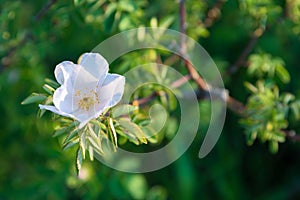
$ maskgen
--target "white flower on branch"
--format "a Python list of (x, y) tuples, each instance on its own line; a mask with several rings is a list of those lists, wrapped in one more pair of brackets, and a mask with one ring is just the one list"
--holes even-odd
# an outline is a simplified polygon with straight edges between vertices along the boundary
[(120, 101), (124, 91), (125, 77), (117, 74), (112, 74), (108, 73), (108, 63), (99, 53), (84, 53), (77, 65), (69, 61), (65, 61), (57, 65), (54, 72), (56, 80), (61, 86), (54, 92), (53, 101), (54, 106), (46, 105), (39, 105), (40, 109), (45, 109), (60, 115), (73, 118), (80, 122), (79, 128), (84, 127), (89, 121), (98, 117), (107, 109), (114, 106)]

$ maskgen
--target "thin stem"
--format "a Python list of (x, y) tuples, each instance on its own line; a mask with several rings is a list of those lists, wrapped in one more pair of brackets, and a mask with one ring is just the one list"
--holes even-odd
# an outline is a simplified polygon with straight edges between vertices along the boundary
[[(185, 66), (192, 79), (193, 79), (199, 88), (199, 89), (204, 91), (205, 92), (209, 92), (209, 90), (208, 86), (202, 78), (197, 71), (193, 66), (188, 60), (185, 60)], [(231, 98), (228, 94), (227, 97), (225, 100), (228, 106), (228, 108), (238, 114), (242, 115), (245, 111), (246, 109), (244, 105), (240, 102), (232, 97)], [(181, 0), (180, 3), (179, 13), (180, 15), (180, 29), (183, 34), (185, 34), (185, 11), (184, 0)], [(182, 53), (185, 53), (186, 50), (185, 37), (181, 37), (181, 48)], [(214, 89), (209, 89), (212, 90)]]
[(296, 142), (300, 142), (300, 135), (297, 135), (295, 131), (293, 130), (283, 130), (284, 133), (286, 137)]
[(34, 18), (35, 21), (37, 22), (41, 20), (49, 9), (51, 8), (51, 6), (55, 4), (57, 0), (48, 0), (48, 2), (42, 7)]
[(179, 87), (190, 80), (191, 78), (191, 76), (190, 75), (186, 75), (181, 78), (173, 82), (171, 85), (173, 88), (178, 88)]
[[(29, 41), (34, 39), (32, 32), (33, 31), (31, 31), (27, 33), (23, 39), (18, 42), (15, 46), (10, 47), (6, 53), (2, 56), (3, 60), (1, 64), (0, 65), (0, 71), (2, 71), (9, 66), (11, 62), (11, 58), (16, 52), (19, 48), (20, 47), (24, 46)], [(45, 15), (48, 10), (58, 1), (56, 0), (48, 0), (48, 1), (38, 12), (34, 18), (34, 20), (35, 22), (39, 22)]]
[(262, 27), (258, 27), (253, 33), (248, 43), (238, 58), (232, 66), (228, 69), (227, 74), (230, 74), (228, 75), (235, 73), (238, 69), (240, 67), (245, 63), (246, 63), (246, 59), (247, 57), (251, 52), (255, 46), (259, 38), (260, 38), (264, 31), (264, 28)]

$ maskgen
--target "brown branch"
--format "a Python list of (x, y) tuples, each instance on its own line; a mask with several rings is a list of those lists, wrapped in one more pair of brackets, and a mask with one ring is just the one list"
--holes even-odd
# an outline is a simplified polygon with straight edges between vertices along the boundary
[(152, 94), (146, 97), (141, 98), (133, 101), (133, 104), (138, 105), (143, 105), (148, 103), (153, 100), (158, 96), (158, 92), (153, 92)]
[[(192, 79), (194, 80), (200, 90), (204, 91), (204, 93), (215, 90), (213, 89), (209, 89), (208, 86), (202, 78), (197, 71), (189, 61), (185, 60), (185, 66)], [(240, 102), (237, 100), (236, 100), (228, 95), (227, 95), (225, 100), (228, 106), (228, 108), (238, 114), (242, 114), (244, 113), (246, 109), (244, 105)], [(180, 3), (180, 9), (179, 7), (180, 13), (180, 30), (184, 35), (185, 33), (185, 13), (184, 0), (181, 0)], [(186, 45), (185, 42), (184, 37), (181, 37), (181, 49), (182, 53), (185, 53), (186, 49)]]
[(173, 54), (173, 55), (167, 58), (164, 62), (164, 64), (168, 66), (172, 65), (178, 61), (180, 57), (176, 54)]
[[(3, 58), (1, 63), (0, 66), (0, 71), (2, 71), (6, 68), (11, 64), (11, 59), (10, 59), (15, 53), (18, 49), (25, 45), (29, 41), (34, 39), (32, 32), (32, 31), (26, 34), (22, 40), (21, 40), (15, 45), (9, 48), (6, 53), (5, 52), (3, 56), (0, 56)], [(49, 9), (52, 8), (50, 7), (58, 1), (56, 0), (48, 0), (48, 1), (38, 12), (34, 18), (34, 21), (37, 22), (41, 20)]]
[[(149, 103), (149, 102), (154, 100), (155, 98), (159, 96), (159, 92), (157, 91), (154, 92), (148, 96), (138, 99), (134, 100), (133, 103), (133, 104), (138, 105), (143, 105)], [(187, 76), (182, 77), (179, 79), (175, 81), (171, 84), (172, 88), (178, 88), (183, 85), (190, 80), (190, 76), (189, 75), (185, 75)]]
[[(184, 54), (185, 54), (186, 50), (186, 43), (184, 34), (186, 34), (185, 18), (186, 14), (185, 9), (185, 5), (184, 0), (180, 0), (179, 15), (180, 13), (180, 32), (182, 33), (180, 39), (181, 53)], [(187, 70), (191, 77), (196, 83), (200, 89), (205, 90), (207, 90), (207, 86), (205, 82), (200, 76), (196, 70), (191, 63), (187, 60), (185, 60), (185, 65)]]
[(204, 23), (204, 27), (208, 28), (212, 26), (216, 19), (218, 19), (221, 14), (221, 11), (223, 4), (224, 6), (225, 0), (217, 0), (213, 7), (212, 8), (208, 10), (206, 17), (204, 20), (203, 25)]
[(37, 22), (41, 20), (49, 9), (55, 4), (57, 0), (48, 0), (48, 1), (39, 11), (34, 18), (34, 21)]
[(227, 70), (226, 74), (229, 75), (235, 73), (238, 69), (240, 67), (245, 63), (247, 62), (245, 61), (247, 57), (251, 52), (255, 46), (259, 38), (260, 38), (264, 31), (264, 28), (262, 27), (258, 27), (253, 33), (248, 43), (238, 58), (232, 66)]
[(173, 82), (171, 85), (173, 88), (178, 88), (179, 87), (190, 80), (191, 78), (191, 76), (190, 75), (186, 75), (181, 78)]
[[(199, 92), (197, 94), (198, 99), (208, 98), (209, 95), (212, 95), (212, 93), (216, 93), (218, 97), (219, 92), (218, 89), (209, 88), (208, 86), (198, 73), (191, 63), (185, 59), (185, 65), (187, 69), (189, 74), (183, 78), (177, 80), (171, 85), (178, 87), (186, 83), (189, 79), (193, 79), (199, 88)], [(225, 100), (229, 109), (237, 114), (242, 115), (240, 116), (245, 116), (246, 110), (246, 106), (239, 101), (228, 95), (227, 94)], [(185, 15), (184, 0), (180, 0), (180, 29), (182, 33), (185, 33)], [(153, 100), (158, 96), (159, 96), (159, 92), (153, 92), (150, 96), (146, 97), (133, 101), (133, 104), (142, 105), (147, 103)], [(291, 140), (300, 142), (300, 135), (297, 135), (294, 130), (284, 130), (285, 136)], [(241, 57), (244, 58), (250, 53), (253, 44), (248, 46), (244, 52), (243, 52)], [(181, 50), (184, 54), (186, 46), (185, 42), (184, 37), (181, 37)], [(254, 34), (255, 40), (257, 40), (261, 36), (262, 32), (257, 29)]]
[(297, 135), (295, 131), (293, 130), (283, 130), (283, 132), (287, 138), (288, 138), (296, 142), (300, 142), (300, 135)]

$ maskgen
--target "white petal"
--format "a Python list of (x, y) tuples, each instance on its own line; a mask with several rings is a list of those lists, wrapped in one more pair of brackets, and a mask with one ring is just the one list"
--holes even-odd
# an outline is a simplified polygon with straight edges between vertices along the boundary
[(72, 113), (76, 110), (78, 109), (77, 98), (77, 96), (73, 94), (75, 94), (75, 92), (71, 85), (66, 83), (57, 89), (54, 93), (53, 98), (53, 102), (56, 108), (61, 111), (67, 113), (71, 114)]
[(56, 107), (48, 105), (43, 105), (39, 104), (39, 108), (41, 109), (45, 109), (57, 114), (68, 117), (74, 118), (75, 117), (67, 113), (61, 111), (56, 108)]
[(103, 108), (101, 108), (102, 111), (107, 108), (111, 107), (117, 104), (121, 99), (123, 95), (125, 82), (125, 77), (117, 74), (108, 74), (103, 84), (97, 92), (100, 103), (101, 104)]
[(108, 64), (105, 58), (104, 57), (97, 53), (86, 53), (82, 55), (79, 65), (80, 65), (96, 79), (100, 85), (102, 84), (104, 80), (107, 75), (108, 71)]
[(72, 75), (74, 70), (75, 69), (73, 68), (77, 66), (75, 64), (69, 61), (65, 61), (57, 65), (54, 72), (55, 76), (56, 79), (59, 84), (63, 84), (67, 78), (68, 80)]

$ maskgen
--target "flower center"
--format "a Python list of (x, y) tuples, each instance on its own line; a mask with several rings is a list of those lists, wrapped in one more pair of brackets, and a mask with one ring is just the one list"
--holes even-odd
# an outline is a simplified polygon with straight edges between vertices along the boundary
[(94, 92), (92, 92), (92, 94), (88, 96), (86, 96), (82, 98), (78, 101), (78, 107), (83, 110), (88, 111), (97, 103), (99, 104), (99, 102), (97, 94)]

